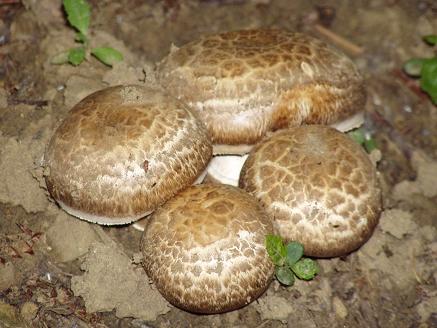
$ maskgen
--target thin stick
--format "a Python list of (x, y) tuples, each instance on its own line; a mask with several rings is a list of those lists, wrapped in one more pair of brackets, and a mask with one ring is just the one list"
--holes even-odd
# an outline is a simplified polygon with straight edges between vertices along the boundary
[(342, 48), (346, 51), (352, 55), (357, 56), (363, 53), (364, 52), (364, 48), (357, 45), (353, 43), (341, 36), (326, 28), (319, 24), (315, 24), (314, 27), (316, 31), (329, 39), (338, 46)]

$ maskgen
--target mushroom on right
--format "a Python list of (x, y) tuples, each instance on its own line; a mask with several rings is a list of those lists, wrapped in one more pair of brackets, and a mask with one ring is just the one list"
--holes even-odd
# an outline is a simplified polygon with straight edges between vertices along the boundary
[(335, 257), (345, 255), (357, 249), (369, 239), (378, 222), (382, 207), (381, 191), (378, 183), (376, 169), (361, 146), (346, 135), (330, 127), (318, 125), (309, 125), (278, 131), (255, 146), (244, 165), (240, 177), (239, 186), (258, 198), (272, 219), (275, 232), (286, 241), (296, 241), (303, 244), (305, 255), (316, 257)]

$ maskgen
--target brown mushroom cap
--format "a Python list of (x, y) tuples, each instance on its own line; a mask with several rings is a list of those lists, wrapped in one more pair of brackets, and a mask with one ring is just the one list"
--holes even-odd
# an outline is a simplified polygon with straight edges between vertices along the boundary
[(143, 217), (185, 187), (192, 184), (205, 168), (212, 154), (211, 143), (203, 126), (184, 105), (164, 94), (160, 89), (137, 86), (117, 86), (98, 91), (85, 98), (73, 108), (52, 137), (45, 154), (45, 164), (48, 169), (46, 183), (51, 196), (69, 213), (83, 219), (102, 224), (125, 224)]
[(243, 167), (240, 179), (240, 186), (260, 200), (273, 220), (275, 231), (287, 241), (297, 241), (303, 243), (306, 255), (320, 257), (331, 257), (344, 255), (360, 247), (371, 235), (377, 223), (381, 209), (381, 193), (377, 181), (376, 170), (362, 148), (349, 137), (331, 128), (323, 126), (304, 126), (296, 128), (280, 131), (257, 145), (250, 154)]
[(218, 313), (237, 309), (251, 302), (263, 293), (271, 280), (274, 270), (274, 266), (269, 258), (264, 244), (265, 236), (273, 231), (272, 223), (256, 199), (239, 188), (223, 185), (211, 185), (195, 185), (186, 189), (167, 202), (153, 213), (146, 227), (141, 244), (146, 272), (166, 299), (173, 304), (188, 311), (199, 313)]
[(269, 131), (304, 124), (331, 124), (350, 117), (362, 110), (366, 97), (362, 78), (353, 62), (339, 51), (319, 40), (304, 34), (277, 30), (244, 30), (208, 36), (189, 43), (171, 52), (158, 66), (158, 81), (175, 96), (188, 104), (206, 125), (212, 137), (215, 154), (243, 154)]

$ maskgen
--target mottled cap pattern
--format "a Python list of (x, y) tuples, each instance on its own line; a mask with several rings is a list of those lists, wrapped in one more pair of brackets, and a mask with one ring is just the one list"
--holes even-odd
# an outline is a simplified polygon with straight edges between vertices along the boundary
[(160, 63), (157, 70), (158, 81), (178, 98), (186, 102), (206, 125), (215, 144), (235, 145), (256, 143), (269, 131), (304, 124), (330, 124), (347, 118), (362, 110), (366, 97), (362, 78), (353, 62), (341, 52), (321, 41), (305, 34), (278, 30), (242, 30), (203, 37), (173, 50)]
[(303, 243), (306, 255), (318, 257), (331, 257), (345, 255), (361, 246), (371, 235), (377, 223), (381, 210), (381, 192), (378, 185), (375, 168), (362, 148), (349, 137), (329, 127), (315, 125), (295, 128), (279, 131), (259, 144), (253, 149), (243, 167), (240, 177), (240, 186), (259, 199), (272, 219), (275, 231), (287, 241), (297, 241)]
[(240, 308), (257, 298), (268, 286), (275, 269), (265, 249), (265, 236), (273, 231), (272, 223), (256, 199), (242, 190), (233, 186), (211, 184), (192, 186), (178, 194), (153, 213), (146, 227), (141, 244), (145, 270), (158, 289), (169, 302), (185, 310), (198, 313), (219, 313)]
[(45, 154), (45, 165), (47, 169), (46, 181), (48, 189), (53, 198), (69, 213), (86, 220), (103, 224), (122, 224), (134, 221), (150, 213), (159, 205), (187, 186), (192, 184), (205, 168), (212, 155), (212, 145), (204, 127), (186, 107), (175, 99), (165, 94), (161, 89), (131, 85), (111, 87), (92, 94), (73, 107), (52, 137)]

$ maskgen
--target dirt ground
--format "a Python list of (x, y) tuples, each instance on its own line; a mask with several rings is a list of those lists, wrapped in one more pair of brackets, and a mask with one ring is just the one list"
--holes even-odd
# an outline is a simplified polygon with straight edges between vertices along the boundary
[[(437, 109), (420, 90), (417, 83), (402, 73), (402, 63), (410, 58), (434, 55), (432, 49), (420, 40), (423, 35), (437, 33), (437, 6), (434, 1), (386, 0), (327, 1), (301, 0), (148, 0), (92, 1), (92, 37), (95, 43), (110, 45), (122, 51), (126, 59), (111, 69), (91, 57), (79, 67), (50, 64), (54, 55), (74, 45), (74, 31), (66, 24), (59, 0), (0, 0), (0, 327), (342, 327), (437, 327)], [(311, 282), (299, 282), (291, 288), (285, 288), (274, 282), (260, 299), (237, 311), (219, 315), (193, 315), (169, 305), (149, 282), (140, 264), (139, 245), (141, 233), (129, 227), (103, 228), (68, 216), (52, 202), (45, 191), (41, 162), (45, 147), (53, 131), (72, 106), (89, 93), (109, 85), (124, 83), (148, 83), (154, 63), (167, 54), (172, 44), (181, 45), (201, 35), (222, 31), (257, 27), (273, 27), (306, 32), (335, 44), (354, 60), (366, 78), (368, 95), (365, 127), (375, 138), (383, 156), (377, 166), (383, 188), (384, 212), (372, 237), (361, 249), (343, 258), (318, 260), (322, 272)], [(347, 41), (338, 43), (338, 36)]]

